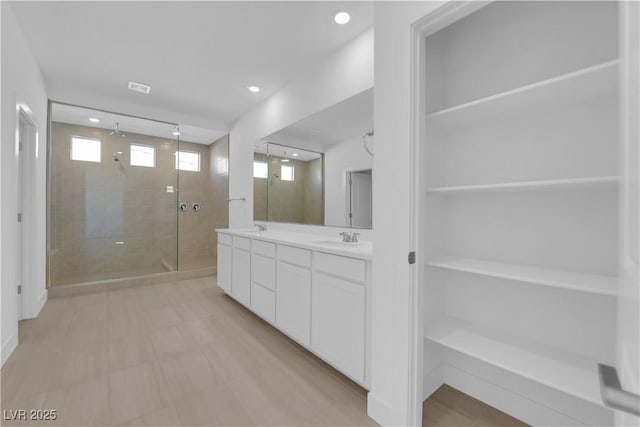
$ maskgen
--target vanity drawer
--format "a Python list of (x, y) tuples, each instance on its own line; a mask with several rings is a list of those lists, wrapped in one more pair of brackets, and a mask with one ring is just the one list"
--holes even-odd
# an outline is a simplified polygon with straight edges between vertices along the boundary
[(265, 242), (257, 240), (254, 240), (252, 246), (253, 253), (261, 255), (268, 257), (275, 258), (275, 244), (273, 243)]
[(269, 290), (253, 282), (251, 289), (251, 307), (255, 313), (271, 323), (275, 323), (275, 292)]
[(252, 250), (251, 249), (251, 240), (247, 238), (240, 237), (234, 236), (233, 239), (233, 245), (235, 248), (242, 249), (248, 251)]
[[(275, 290), (276, 284), (276, 263), (275, 259), (258, 254), (254, 252), (251, 257), (251, 275), (253, 283), (256, 283), (268, 289)], [(255, 248), (255, 242), (254, 240), (254, 250)]]
[(226, 234), (222, 233), (218, 233), (217, 238), (218, 243), (224, 244), (227, 245), (232, 245), (232, 243), (233, 239), (231, 235)]
[(305, 267), (311, 267), (311, 251), (307, 250), (284, 245), (278, 245), (278, 260), (291, 264), (300, 266)]
[(353, 281), (363, 283), (365, 282), (365, 276), (366, 264), (363, 260), (317, 252), (314, 258), (314, 270)]

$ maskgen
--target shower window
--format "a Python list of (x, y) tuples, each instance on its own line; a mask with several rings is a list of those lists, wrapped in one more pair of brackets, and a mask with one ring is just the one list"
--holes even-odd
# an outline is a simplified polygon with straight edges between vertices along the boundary
[(281, 177), (282, 181), (294, 181), (294, 170), (295, 172), (294, 166), (290, 166), (282, 165), (281, 168)]
[(256, 178), (261, 178), (266, 179), (268, 176), (268, 172), (267, 163), (265, 162), (254, 161), (253, 168), (253, 177)]
[(189, 151), (178, 151), (176, 154), (176, 169), (183, 171), (189, 171), (200, 172), (200, 153)]
[(132, 166), (151, 167), (155, 167), (155, 148), (151, 146), (142, 145), (138, 145), (130, 144), (130, 163)]
[(101, 161), (101, 140), (97, 139), (80, 137), (73, 136), (71, 139), (71, 160), (82, 161), (86, 161), (100, 163)]

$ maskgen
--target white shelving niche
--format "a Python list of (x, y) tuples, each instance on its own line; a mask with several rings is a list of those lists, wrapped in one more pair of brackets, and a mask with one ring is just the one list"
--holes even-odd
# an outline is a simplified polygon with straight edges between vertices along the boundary
[(613, 412), (600, 403), (596, 363), (613, 363), (617, 288), (619, 192), (619, 114), (618, 3), (585, 1), (525, 2), (494, 2), (471, 12), (427, 36), (424, 43), (424, 136), (420, 143), (424, 205), (420, 206), (424, 271), (421, 284), (424, 292), (424, 399), (445, 382), (532, 425), (613, 425)]

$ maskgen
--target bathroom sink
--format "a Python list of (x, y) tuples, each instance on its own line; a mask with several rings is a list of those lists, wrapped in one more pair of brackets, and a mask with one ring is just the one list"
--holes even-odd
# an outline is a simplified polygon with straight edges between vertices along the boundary
[(309, 243), (320, 245), (332, 246), (337, 247), (349, 247), (356, 246), (360, 244), (360, 242), (345, 242), (337, 240), (322, 240), (318, 241), (313, 241)]

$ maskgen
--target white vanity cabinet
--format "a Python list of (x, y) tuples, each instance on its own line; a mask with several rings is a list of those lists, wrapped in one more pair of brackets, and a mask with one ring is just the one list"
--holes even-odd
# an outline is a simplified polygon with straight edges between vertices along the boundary
[(220, 233), (218, 234), (217, 255), (217, 285), (227, 293), (231, 293), (232, 249), (232, 243), (233, 237), (225, 234)]
[(232, 266), (232, 293), (233, 297), (245, 306), (250, 306), (250, 300), (251, 272), (250, 268), (251, 262), (251, 239), (234, 236), (233, 239)]
[(342, 245), (336, 237), (335, 242), (312, 235), (292, 233), (263, 232), (219, 229), (218, 240), (218, 284), (225, 292), (259, 316), (365, 388), (370, 384), (369, 364), (370, 342), (368, 305), (372, 246), (370, 242), (363, 242), (356, 246)]
[(365, 281), (365, 261), (322, 253), (315, 253), (314, 263), (312, 297), (311, 347), (314, 352), (341, 371), (360, 383), (364, 383), (365, 373), (365, 322), (366, 304)]
[(255, 240), (252, 243), (251, 260), (251, 302), (250, 306), (253, 311), (261, 317), (271, 323), (275, 323), (275, 319), (276, 297), (275, 293), (276, 285), (276, 245), (272, 243)]
[(276, 297), (276, 325), (284, 332), (300, 343), (308, 347), (311, 339), (311, 251), (283, 245), (279, 245), (278, 250)]

